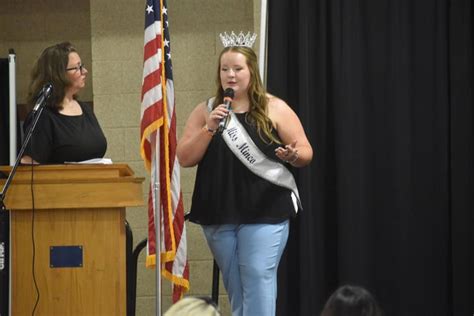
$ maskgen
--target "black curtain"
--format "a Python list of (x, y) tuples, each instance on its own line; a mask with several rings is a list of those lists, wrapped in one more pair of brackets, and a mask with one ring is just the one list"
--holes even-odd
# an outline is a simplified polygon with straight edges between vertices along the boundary
[(472, 315), (474, 311), (474, 160), (473, 63), (474, 5), (471, 0), (301, 0), (297, 1), (271, 0), (269, 4), (268, 90), (287, 101), (298, 114), (316, 154), (311, 165), (295, 172), (303, 200), (304, 211), (292, 222), (289, 242), (279, 272), (278, 315), (318, 315), (328, 297), (340, 284), (353, 284), (363, 286), (373, 293), (387, 315)]

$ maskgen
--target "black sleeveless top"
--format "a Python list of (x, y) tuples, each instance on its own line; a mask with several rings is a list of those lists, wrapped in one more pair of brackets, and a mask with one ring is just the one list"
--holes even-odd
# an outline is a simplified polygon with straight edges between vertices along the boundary
[[(97, 158), (102, 158), (106, 152), (107, 146), (106, 139), (98, 122), (91, 108), (86, 104), (79, 102), (83, 113), (82, 115), (72, 116), (64, 115), (45, 107), (39, 119), (25, 153), (41, 164), (62, 164), (65, 162), (77, 162)], [(25, 133), (29, 130), (30, 126), (33, 122), (33, 117), (31, 111), (25, 121), (24, 129)]]
[[(191, 212), (189, 217), (190, 221), (203, 225), (224, 224), (278, 223), (287, 219), (295, 213), (290, 190), (271, 183), (252, 173), (230, 150), (221, 136), (216, 134), (212, 139), (203, 158), (199, 163), (197, 172), (192, 200)], [(279, 145), (274, 143), (267, 144), (261, 140), (255, 126), (247, 122), (245, 113), (234, 113), (257, 146), (270, 159), (282, 163), (276, 156), (274, 151)], [(272, 131), (273, 135), (277, 136), (276, 132)]]

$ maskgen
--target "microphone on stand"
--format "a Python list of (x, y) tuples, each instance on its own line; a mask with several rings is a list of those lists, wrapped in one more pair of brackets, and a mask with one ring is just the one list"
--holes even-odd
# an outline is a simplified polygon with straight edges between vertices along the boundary
[[(227, 88), (224, 92), (224, 104), (228, 110), (230, 109), (231, 105), (234, 95), (234, 90), (231, 88)], [(222, 118), (218, 126), (217, 133), (221, 134), (225, 128), (228, 117), (227, 115), (226, 117)]]
[(50, 83), (46, 83), (43, 87), (36, 102), (34, 107), (32, 111), (33, 113), (34, 114), (45, 102), (50, 96), (52, 92), (53, 88), (52, 84)]
[(26, 148), (31, 138), (37, 123), (44, 109), (43, 105), (50, 96), (52, 92), (53, 88), (52, 83), (46, 83), (43, 87), (38, 96), (34, 107), (32, 111), (32, 121), (31, 125), (26, 133), (24, 140), (20, 149), (18, 153), (14, 164), (11, 170), (0, 194), (0, 211), (4, 211), (6, 208), (4, 202), (6, 195), (8, 189), (11, 183), (22, 158)]

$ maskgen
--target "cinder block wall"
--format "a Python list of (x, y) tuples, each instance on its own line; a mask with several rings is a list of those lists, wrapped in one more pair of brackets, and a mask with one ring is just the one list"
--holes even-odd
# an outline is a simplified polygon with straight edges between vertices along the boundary
[[(139, 125), (143, 54), (143, 36), (145, 0), (94, 0), (86, 1), (64, 0), (25, 0), (19, 1), (7, 0), (0, 2), (0, 57), (7, 57), (9, 48), (14, 48), (17, 54), (17, 97), (19, 103), (24, 103), (32, 65), (44, 48), (60, 41), (69, 40), (75, 44), (90, 74), (87, 87), (80, 95), (81, 100), (94, 102), (94, 109), (108, 140), (107, 156), (117, 163), (128, 163), (137, 175), (147, 178), (143, 187), (145, 202), (148, 189), (148, 178), (139, 154)], [(190, 0), (168, 0), (168, 7), (177, 112), (178, 133), (181, 134), (186, 119), (194, 106), (214, 93), (217, 57), (222, 48), (218, 36), (219, 32), (235, 30), (254, 31), (258, 33), (260, 0), (243, 0), (239, 1), (219, 0), (194, 1)], [(207, 247), (199, 226), (187, 223), (187, 227), (191, 290), (188, 295), (211, 295), (212, 257)], [(155, 272), (144, 268), (145, 252), (140, 255), (137, 285), (137, 315), (155, 315)], [(147, 235), (147, 211), (145, 207), (127, 209), (127, 218), (133, 230), (135, 245)], [(181, 180), (185, 209), (189, 209), (195, 173), (194, 169), (182, 169)], [(170, 282), (163, 281), (162, 307), (165, 311), (171, 304)], [(219, 303), (224, 315), (230, 315), (226, 294), (221, 281)]]
[[(12, 0), (1, 0), (0, 5), (0, 58), (7, 58), (9, 49), (13, 48), (16, 54), (17, 72), (17, 103), (25, 103), (32, 66), (43, 50), (47, 47), (63, 41), (70, 41), (75, 45), (87, 69), (91, 72), (91, 43), (90, 6), (89, 1), (60, 0), (45, 0), (41, 1), (29, 0), (16, 1)], [(88, 84), (81, 94), (81, 99), (85, 101), (92, 101), (92, 76), (90, 76)]]

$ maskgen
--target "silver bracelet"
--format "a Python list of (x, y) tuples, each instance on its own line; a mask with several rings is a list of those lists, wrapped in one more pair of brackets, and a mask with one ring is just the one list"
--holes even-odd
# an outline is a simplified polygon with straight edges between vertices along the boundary
[(209, 128), (206, 124), (202, 129), (211, 136), (211, 137), (215, 135), (217, 131), (217, 129), (213, 129)]

